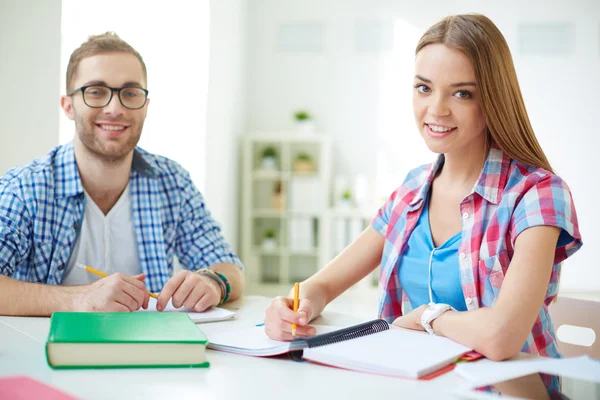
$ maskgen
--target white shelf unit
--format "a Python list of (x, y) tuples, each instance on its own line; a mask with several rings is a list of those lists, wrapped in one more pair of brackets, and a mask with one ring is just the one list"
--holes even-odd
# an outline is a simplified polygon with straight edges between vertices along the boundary
[[(329, 196), (331, 184), (331, 139), (323, 135), (301, 135), (288, 133), (276, 135), (248, 135), (243, 137), (242, 193), (242, 220), (241, 255), (246, 267), (246, 278), (249, 285), (260, 286), (267, 284), (279, 285), (289, 288), (294, 282), (304, 280), (327, 263), (330, 252), (328, 247), (329, 223)], [(308, 155), (311, 159), (314, 168), (313, 172), (294, 171), (294, 162), (300, 154)], [(277, 154), (274, 168), (263, 168), (262, 161), (264, 149), (272, 147)], [(276, 245), (266, 248), (262, 245), (267, 230), (275, 231)], [(280, 208), (276, 208), (274, 197), (278, 187), (281, 194)], [(298, 248), (298, 231), (309, 234), (304, 235), (304, 245)], [(313, 189), (301, 191), (301, 187)], [(304, 227), (303, 231), (293, 228)], [(289, 204), (295, 201), (301, 204)], [(308, 201), (298, 200), (300, 197)]]
[[(361, 210), (356, 208), (348, 209), (342, 209), (330, 208), (328, 212), (328, 223), (324, 226), (329, 230), (325, 233), (328, 240), (325, 244), (327, 251), (325, 256), (328, 260), (332, 259), (357, 238), (363, 230), (367, 228), (377, 211)], [(378, 286), (379, 272), (379, 267), (356, 285), (372, 289)]]

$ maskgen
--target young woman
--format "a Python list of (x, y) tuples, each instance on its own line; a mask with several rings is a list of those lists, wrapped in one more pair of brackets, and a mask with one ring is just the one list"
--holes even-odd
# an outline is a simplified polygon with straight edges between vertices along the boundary
[(324, 306), (381, 264), (379, 315), (395, 325), (444, 336), (470, 347), (493, 360), (504, 360), (522, 351), (547, 356), (560, 357), (547, 307), (557, 294), (561, 263), (582, 246), (572, 195), (565, 182), (554, 173), (534, 134), (525, 108), (508, 45), (498, 28), (483, 15), (459, 15), (445, 18), (430, 28), (422, 37), (416, 48), (413, 106), (417, 127), (427, 146), (439, 155), (435, 163), (412, 170), (399, 188), (394, 191), (364, 232), (327, 266), (301, 284), (302, 297), (298, 312), (292, 312), (290, 298), (276, 297), (266, 311), (265, 325), (268, 336), (277, 340), (292, 340), (292, 323), (297, 324), (297, 336), (312, 336), (316, 330), (307, 323), (322, 312)]

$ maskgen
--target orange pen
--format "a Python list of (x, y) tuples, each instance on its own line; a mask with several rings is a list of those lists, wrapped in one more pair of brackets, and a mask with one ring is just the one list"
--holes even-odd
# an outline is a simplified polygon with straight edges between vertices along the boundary
[[(298, 311), (299, 303), (299, 283), (296, 282), (294, 286), (294, 294), (293, 307), (293, 311), (296, 312)], [(296, 332), (296, 328), (297, 328), (295, 323), (293, 323), (292, 326), (292, 336), (294, 336), (295, 338)]]

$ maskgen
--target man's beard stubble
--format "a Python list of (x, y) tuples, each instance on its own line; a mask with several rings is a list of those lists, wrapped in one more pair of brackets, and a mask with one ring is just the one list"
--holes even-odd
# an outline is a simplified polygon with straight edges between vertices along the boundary
[(83, 145), (89, 153), (105, 162), (117, 163), (123, 160), (133, 151), (140, 139), (143, 125), (143, 121), (137, 130), (133, 130), (137, 126), (133, 125), (129, 125), (128, 130), (126, 134), (127, 138), (117, 150), (108, 150), (103, 146), (101, 141), (97, 139), (94, 133), (95, 124), (88, 124), (82, 116), (76, 113), (75, 116), (75, 122), (76, 134)]

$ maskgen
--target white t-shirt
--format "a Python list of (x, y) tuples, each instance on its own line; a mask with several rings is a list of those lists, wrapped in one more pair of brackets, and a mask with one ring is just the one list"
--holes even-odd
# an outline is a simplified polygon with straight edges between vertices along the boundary
[(110, 274), (120, 272), (128, 275), (136, 275), (142, 273), (138, 252), (132, 217), (131, 197), (129, 184), (125, 190), (111, 210), (105, 215), (85, 191), (86, 205), (81, 230), (62, 280), (62, 285), (74, 285), (89, 284), (101, 278), (76, 266), (77, 262)]

